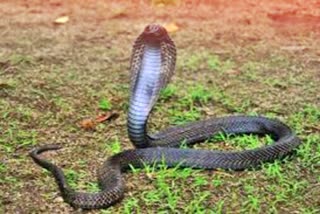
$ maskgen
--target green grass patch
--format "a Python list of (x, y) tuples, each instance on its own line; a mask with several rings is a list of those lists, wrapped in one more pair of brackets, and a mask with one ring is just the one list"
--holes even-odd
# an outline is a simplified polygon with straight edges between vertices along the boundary
[(64, 169), (65, 175), (70, 186), (72, 188), (78, 191), (81, 190), (81, 191), (96, 192), (100, 191), (100, 189), (97, 183), (98, 182), (89, 182), (83, 181), (88, 178), (87, 172), (86, 172), (83, 170), (76, 171), (72, 169)]
[(102, 110), (107, 111), (111, 109), (112, 108), (112, 104), (111, 103), (108, 99), (104, 98), (102, 98), (99, 102), (99, 108)]
[(28, 65), (33, 64), (35, 63), (33, 59), (30, 55), (14, 54), (12, 54), (9, 58), (10, 64), (13, 65)]
[(200, 111), (195, 108), (190, 109), (192, 110), (187, 110), (183, 111), (172, 108), (168, 110), (170, 122), (170, 124), (174, 125), (178, 125), (185, 124), (185, 123), (198, 120), (201, 116), (201, 115)]
[(6, 152), (7, 153), (11, 153), (20, 148), (29, 148), (29, 147), (37, 144), (37, 135), (38, 135), (37, 131), (33, 130), (26, 131), (26, 130), (19, 128), (19, 126), (15, 123), (11, 123), (8, 129), (4, 131), (2, 138), (0, 138), (0, 151)]
[(185, 68), (192, 71), (196, 71), (200, 69), (206, 69), (210, 71), (214, 71), (220, 74), (222, 74), (226, 71), (231, 69), (235, 67), (235, 63), (232, 60), (228, 59), (224, 60), (219, 57), (219, 56), (206, 51), (202, 51), (202, 52), (195, 53), (190, 55), (184, 56), (183, 61), (185, 62), (181, 65)]
[(171, 84), (168, 85), (168, 86), (161, 90), (160, 95), (160, 100), (167, 101), (171, 98), (176, 95), (178, 89), (177, 88), (177, 87)]
[(121, 152), (121, 144), (118, 137), (113, 137), (113, 138), (104, 144), (103, 147), (104, 147), (106, 151), (110, 151), (112, 154), (116, 154), (120, 152)]

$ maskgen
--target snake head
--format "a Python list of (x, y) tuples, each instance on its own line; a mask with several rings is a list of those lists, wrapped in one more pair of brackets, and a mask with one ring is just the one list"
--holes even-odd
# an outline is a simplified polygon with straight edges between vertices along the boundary
[(163, 41), (167, 38), (168, 38), (168, 34), (165, 28), (160, 25), (156, 24), (151, 24), (147, 26), (146, 26), (142, 34), (145, 40), (150, 42), (154, 42), (157, 43)]

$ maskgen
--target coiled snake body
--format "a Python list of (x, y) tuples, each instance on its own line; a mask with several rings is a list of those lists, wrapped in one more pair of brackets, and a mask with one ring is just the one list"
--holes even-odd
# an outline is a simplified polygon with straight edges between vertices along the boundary
[[(284, 157), (290, 153), (299, 145), (300, 141), (288, 126), (279, 121), (259, 116), (234, 116), (217, 118), (195, 122), (184, 125), (172, 127), (152, 135), (147, 133), (147, 125), (148, 117), (159, 95), (160, 90), (165, 87), (173, 74), (175, 66), (176, 54), (175, 46), (164, 28), (158, 25), (153, 24), (147, 26), (144, 31), (137, 39), (134, 45), (131, 61), (131, 92), (128, 119), (128, 129), (129, 137), (137, 149), (124, 151), (108, 158), (98, 172), (98, 181), (101, 188), (100, 192), (92, 193), (77, 192), (70, 188), (62, 170), (50, 162), (39, 157), (40, 153), (61, 148), (55, 145), (47, 145), (33, 149), (30, 154), (34, 161), (51, 172), (55, 178), (65, 202), (76, 208), (92, 209), (108, 207), (120, 200), (124, 193), (124, 186), (121, 173), (131, 166), (141, 167), (145, 164), (154, 164), (162, 162), (164, 157), (167, 166), (174, 166), (178, 164), (183, 167), (189, 167), (207, 169), (214, 169), (218, 168), (236, 170), (255, 167), (264, 162)], [(220, 132), (228, 134), (270, 134), (275, 141), (272, 145), (267, 145), (257, 149), (232, 152), (188, 149), (177, 148), (183, 142), (189, 145), (206, 139)]]

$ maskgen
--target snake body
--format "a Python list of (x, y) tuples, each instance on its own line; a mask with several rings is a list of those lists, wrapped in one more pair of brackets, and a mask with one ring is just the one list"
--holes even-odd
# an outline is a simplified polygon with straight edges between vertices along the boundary
[[(257, 166), (264, 162), (282, 158), (292, 152), (301, 142), (288, 126), (277, 120), (259, 116), (233, 116), (216, 118), (194, 122), (183, 125), (171, 127), (153, 134), (147, 133), (147, 123), (149, 115), (159, 95), (160, 90), (166, 86), (174, 72), (176, 57), (176, 49), (166, 30), (160, 25), (153, 24), (147, 26), (141, 35), (136, 39), (131, 59), (131, 92), (128, 119), (128, 129), (129, 137), (137, 149), (126, 150), (108, 158), (98, 172), (98, 181), (101, 188), (101, 192), (93, 193), (77, 192), (69, 186), (62, 170), (57, 166), (39, 156), (42, 152), (60, 149), (58, 145), (47, 145), (33, 149), (29, 154), (36, 163), (50, 171), (54, 177), (64, 200), (72, 206), (76, 208), (91, 209), (108, 207), (121, 200), (124, 194), (124, 185), (121, 173), (129, 169), (129, 165), (136, 167), (142, 167), (146, 164), (156, 164), (164, 161), (169, 166), (177, 166), (207, 169), (214, 169), (218, 168), (236, 170), (240, 170)], [(228, 134), (256, 134), (261, 135), (270, 134), (274, 140), (273, 144), (250, 150), (238, 151), (223, 151), (199, 150), (188, 148), (178, 148), (182, 142), (190, 145), (207, 139), (220, 132)]]

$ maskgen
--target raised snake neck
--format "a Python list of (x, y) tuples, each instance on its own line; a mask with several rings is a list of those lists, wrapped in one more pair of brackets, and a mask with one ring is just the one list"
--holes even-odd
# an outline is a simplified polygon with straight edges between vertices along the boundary
[[(69, 185), (62, 170), (55, 165), (39, 156), (42, 152), (59, 149), (58, 145), (46, 145), (31, 150), (30, 155), (37, 164), (47, 169), (52, 173), (61, 192), (63, 199), (73, 207), (86, 209), (103, 208), (109, 207), (121, 199), (124, 194), (124, 186), (121, 173), (131, 166), (142, 167), (146, 164), (156, 164), (165, 162), (168, 166), (176, 166), (209, 169), (217, 168), (239, 170), (257, 166), (264, 162), (282, 158), (292, 152), (301, 142), (288, 126), (277, 120), (258, 116), (235, 116), (216, 118), (194, 122), (179, 126), (172, 127), (152, 135), (147, 134), (147, 123), (148, 117), (159, 95), (160, 90), (165, 87), (173, 73), (175, 65), (176, 51), (174, 44), (163, 27), (156, 25), (148, 25), (143, 32), (137, 39), (134, 45), (131, 61), (131, 92), (128, 119), (128, 128), (129, 138), (138, 149), (127, 150), (108, 158), (98, 172), (98, 181), (101, 188), (100, 192), (95, 193), (75, 192)], [(182, 142), (188, 145), (200, 142), (221, 132), (228, 134), (246, 134), (250, 133), (262, 135), (269, 134), (275, 139), (273, 144), (250, 150), (236, 151), (221, 151), (199, 150), (187, 148), (178, 148)]]

